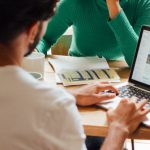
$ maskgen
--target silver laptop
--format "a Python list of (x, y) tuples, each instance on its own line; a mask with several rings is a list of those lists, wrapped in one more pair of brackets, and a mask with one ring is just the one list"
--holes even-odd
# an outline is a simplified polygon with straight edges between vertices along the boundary
[[(120, 84), (117, 86), (116, 86), (119, 90), (120, 94), (114, 99), (109, 101), (103, 102), (99, 104), (98, 105), (106, 109), (113, 108), (115, 108), (118, 104), (119, 103), (121, 98), (124, 97), (130, 98), (134, 96), (135, 97), (137, 97), (137, 101), (139, 101), (142, 99), (148, 99), (148, 103), (147, 103), (146, 107), (150, 107), (150, 27), (146, 26), (143, 26), (140, 33), (139, 40), (137, 46), (136, 52), (133, 63), (130, 75), (128, 82)], [(149, 113), (146, 118), (143, 122), (145, 125), (150, 127), (150, 113)]]

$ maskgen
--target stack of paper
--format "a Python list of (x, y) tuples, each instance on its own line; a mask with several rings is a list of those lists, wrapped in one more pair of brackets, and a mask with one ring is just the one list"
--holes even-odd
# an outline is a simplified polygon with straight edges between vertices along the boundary
[(48, 61), (51, 64), (55, 71), (57, 76), (56, 81), (58, 83), (63, 83), (64, 86), (74, 85), (87, 84), (97, 81), (102, 81), (119, 82), (120, 80), (120, 78), (114, 70), (110, 69), (108, 64), (105, 58), (99, 58), (98, 56), (86, 57), (77, 57), (67, 56), (55, 55), (50, 57)]

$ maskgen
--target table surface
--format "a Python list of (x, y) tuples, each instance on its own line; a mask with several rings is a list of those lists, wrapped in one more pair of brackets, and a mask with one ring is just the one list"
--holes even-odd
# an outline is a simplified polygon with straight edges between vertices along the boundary
[[(102, 109), (95, 106), (92, 106), (88, 107), (78, 107), (82, 118), (84, 129), (86, 135), (97, 136), (106, 136), (108, 128), (106, 116), (106, 111)], [(108, 62), (110, 66), (110, 67), (115, 69), (121, 78), (121, 82), (123, 82), (127, 81), (130, 73), (130, 69), (128, 68), (126, 63), (123, 61), (110, 61)], [(45, 65), (45, 70), (44, 77), (44, 81), (50, 84), (51, 85), (60, 87), (64, 88), (61, 84), (57, 85), (56, 83), (55, 76), (54, 72), (52, 68), (49, 64), (46, 58)], [(137, 131), (128, 138), (139, 139), (150, 139), (150, 128), (144, 127), (146, 126), (141, 125)], [(78, 88), (78, 86), (73, 86), (71, 87), (67, 87), (70, 88)]]

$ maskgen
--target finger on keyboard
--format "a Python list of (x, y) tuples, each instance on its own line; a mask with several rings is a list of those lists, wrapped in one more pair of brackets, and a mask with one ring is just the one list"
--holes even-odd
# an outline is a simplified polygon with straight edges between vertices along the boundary
[(137, 97), (133, 96), (130, 98), (130, 101), (137, 103)]

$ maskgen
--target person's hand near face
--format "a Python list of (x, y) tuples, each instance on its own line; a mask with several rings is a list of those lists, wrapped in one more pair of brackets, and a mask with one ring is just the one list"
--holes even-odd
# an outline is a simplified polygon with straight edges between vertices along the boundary
[(109, 11), (109, 15), (110, 19), (113, 19), (120, 13), (121, 9), (120, 3), (119, 0), (106, 0), (107, 6)]
[[(102, 101), (111, 99), (115, 98), (116, 94), (118, 94), (118, 90), (114, 87), (108, 84), (96, 83), (94, 84), (90, 84), (82, 87), (78, 89), (71, 90), (69, 91), (76, 99), (76, 101), (77, 105), (84, 106), (88, 106), (96, 104)], [(103, 91), (110, 91), (113, 93), (106, 93), (108, 92), (104, 93)]]

